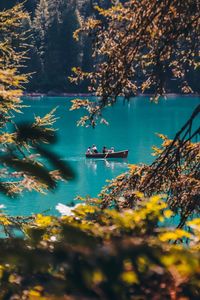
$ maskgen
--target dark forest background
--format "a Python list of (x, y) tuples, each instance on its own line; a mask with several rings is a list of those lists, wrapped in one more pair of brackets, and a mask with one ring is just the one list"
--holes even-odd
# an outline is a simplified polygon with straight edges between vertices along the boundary
[[(84, 36), (77, 43), (73, 38), (73, 31), (78, 28), (81, 20), (85, 20), (89, 16), (96, 14), (94, 7), (96, 5), (107, 7), (111, 4), (111, 0), (103, 0), (99, 1), (89, 0), (27, 0), (25, 3), (25, 9), (30, 13), (30, 19), (24, 25), (24, 30), (29, 30), (30, 34), (29, 41), (31, 48), (28, 61), (26, 63), (26, 73), (32, 73), (29, 82), (26, 87), (26, 92), (39, 92), (52, 94), (55, 93), (76, 93), (80, 92), (83, 93), (87, 92), (87, 82), (83, 83), (78, 86), (71, 84), (67, 77), (71, 75), (71, 68), (79, 66), (86, 71), (91, 70), (92, 65), (91, 54), (91, 42), (89, 38)], [(188, 70), (187, 74), (189, 83), (195, 92), (200, 92), (200, 85), (198, 81), (197, 71), (192, 71)], [(1, 0), (0, 5), (1, 10), (9, 8), (23, 0)], [(177, 86), (173, 79), (170, 81), (168, 92), (176, 92)]]

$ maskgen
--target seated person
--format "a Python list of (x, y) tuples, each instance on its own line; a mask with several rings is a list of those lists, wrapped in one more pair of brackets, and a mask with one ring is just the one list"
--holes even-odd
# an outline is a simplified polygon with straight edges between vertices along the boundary
[(114, 153), (114, 147), (110, 147), (112, 148), (108, 151), (111, 153)]
[(98, 151), (96, 145), (93, 144), (92, 149), (93, 153), (98, 153)]
[(87, 151), (85, 152), (88, 154), (92, 154), (91, 147), (88, 147)]
[(102, 153), (107, 153), (108, 151), (105, 145), (102, 150)]

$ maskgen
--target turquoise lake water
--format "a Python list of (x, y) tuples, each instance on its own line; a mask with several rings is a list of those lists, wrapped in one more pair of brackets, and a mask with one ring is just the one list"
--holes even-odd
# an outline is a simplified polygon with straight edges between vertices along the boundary
[[(148, 98), (142, 97), (134, 98), (125, 103), (121, 100), (113, 107), (105, 110), (104, 115), (110, 125), (99, 125), (94, 129), (90, 128), (76, 127), (76, 121), (81, 117), (81, 112), (69, 111), (70, 103), (71, 98), (48, 97), (44, 97), (40, 100), (36, 100), (24, 98), (24, 104), (31, 106), (23, 109), (24, 114), (17, 117), (17, 121), (23, 121), (32, 120), (34, 114), (42, 116), (51, 111), (54, 107), (58, 106), (57, 111), (58, 120), (55, 127), (59, 129), (58, 134), (59, 139), (57, 145), (53, 148), (60, 155), (61, 159), (69, 162), (74, 169), (77, 175), (76, 180), (66, 183), (61, 183), (55, 192), (42, 195), (35, 193), (26, 193), (17, 199), (11, 199), (1, 196), (0, 204), (6, 205), (6, 212), (12, 215), (29, 215), (33, 213), (39, 213), (48, 210), (48, 214), (57, 214), (55, 208), (56, 204), (60, 202), (64, 204), (70, 203), (77, 195), (86, 196), (97, 196), (101, 189), (106, 184), (106, 179), (110, 179), (127, 170), (127, 164), (151, 163), (153, 159), (151, 155), (153, 145), (160, 146), (160, 140), (155, 133), (162, 133), (172, 138), (175, 134), (186, 121), (197, 104), (200, 104), (200, 98), (190, 97), (170, 97), (166, 100), (162, 100), (157, 104), (151, 103)], [(129, 149), (129, 155), (127, 160), (117, 160), (113, 161), (97, 160), (86, 160), (84, 154), (87, 148), (92, 144), (96, 144), (101, 149), (104, 145), (108, 147), (114, 146), (116, 150)]]

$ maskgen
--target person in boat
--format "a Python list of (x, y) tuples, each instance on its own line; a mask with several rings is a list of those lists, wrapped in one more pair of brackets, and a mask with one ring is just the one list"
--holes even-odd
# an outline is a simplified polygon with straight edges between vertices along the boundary
[(96, 145), (93, 144), (92, 149), (93, 154), (94, 153), (98, 153), (98, 151)]
[(111, 147), (110, 151), (108, 152), (113, 153), (114, 153), (115, 149), (114, 151), (114, 147)]
[(107, 153), (108, 151), (106, 147), (107, 146), (103, 146), (102, 153)]
[(86, 152), (88, 154), (92, 154), (91, 146), (90, 148), (89, 146)]

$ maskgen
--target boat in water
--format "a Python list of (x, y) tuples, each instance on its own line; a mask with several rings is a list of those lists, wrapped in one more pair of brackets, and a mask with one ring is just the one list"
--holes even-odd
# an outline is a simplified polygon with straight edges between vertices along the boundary
[(124, 150), (122, 151), (112, 152), (102, 153), (98, 152), (100, 153), (86, 153), (86, 158), (98, 158), (96, 159), (100, 158), (102, 159), (103, 158), (105, 159), (110, 158), (127, 158), (128, 154), (128, 150)]

